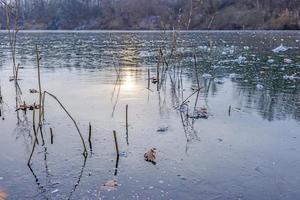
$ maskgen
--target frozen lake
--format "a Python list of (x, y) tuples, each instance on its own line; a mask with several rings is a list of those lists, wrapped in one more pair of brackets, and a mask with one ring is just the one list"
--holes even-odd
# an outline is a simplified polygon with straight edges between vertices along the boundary
[[(19, 72), (19, 84), (22, 91), (21, 99), (29, 104), (38, 103), (38, 94), (30, 94), (29, 89), (38, 89), (37, 70), (35, 47), (37, 43), (41, 54), (41, 80), (43, 89), (52, 93), (62, 102), (78, 124), (87, 145), (89, 122), (92, 126), (92, 150), (85, 160), (82, 154), (82, 144), (73, 123), (52, 98), (45, 98), (45, 119), (43, 127), (45, 145), (39, 144), (34, 152), (30, 167), (26, 166), (34, 141), (34, 135), (32, 129), (32, 111), (27, 111), (26, 116), (21, 110), (18, 120), (15, 104), (16, 99), (14, 82), (8, 80), (12, 73), (12, 61), (6, 32), (0, 32), (0, 82), (2, 99), (1, 106), (0, 135), (0, 195), (8, 194), (7, 199), (192, 199), (221, 200), (225, 199), (262, 200), (289, 200), (300, 199), (300, 32), (274, 32), (268, 31), (248, 32), (178, 32), (176, 41), (172, 32), (43, 32), (22, 32), (18, 34), (17, 53), (17, 61), (22, 68)], [(159, 87), (151, 81), (148, 89), (148, 69), (151, 77), (156, 77), (160, 50), (167, 64), (160, 63), (160, 72), (161, 78)], [(156, 148), (156, 165), (145, 161), (143, 154), (152, 148)], [(113, 129), (117, 132), (120, 154), (118, 165), (116, 172), (116, 153), (113, 135)], [(102, 186), (108, 180), (116, 180), (118, 184), (112, 192)], [(128, 104), (128, 145), (126, 140), (125, 117), (125, 108)], [(52, 128), (54, 137), (52, 145), (50, 141), (50, 128)], [(201, 89), (197, 94), (197, 75)], [(205, 110), (205, 117), (198, 115), (201, 110)], [(195, 70), (194, 54), (197, 58)]]

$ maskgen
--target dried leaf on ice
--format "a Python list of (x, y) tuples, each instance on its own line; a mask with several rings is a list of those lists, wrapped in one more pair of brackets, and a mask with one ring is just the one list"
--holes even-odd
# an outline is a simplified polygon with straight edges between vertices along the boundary
[(116, 180), (108, 180), (108, 181), (104, 183), (101, 187), (101, 189), (109, 191), (113, 191), (117, 189), (118, 184)]
[(0, 200), (4, 200), (8, 197), (8, 193), (1, 188), (0, 189)]
[(156, 84), (158, 81), (159, 80), (155, 77), (152, 77), (151, 80), (153, 84)]
[(157, 130), (157, 132), (166, 132), (168, 129), (168, 127), (159, 127)]
[(144, 154), (144, 158), (146, 162), (147, 161), (150, 162), (155, 165), (156, 163), (155, 158), (156, 160), (156, 155), (155, 157), (156, 153), (156, 149), (154, 148), (151, 149), (147, 152)]
[(203, 107), (198, 108), (196, 109), (197, 117), (198, 118), (202, 118), (207, 119), (208, 117), (208, 113), (207, 108)]
[(39, 93), (39, 91), (35, 89), (30, 89), (29, 92), (32, 93)]
[(40, 106), (38, 105), (33, 106), (35, 105), (28, 105), (25, 103), (20, 105), (19, 106), (16, 110), (17, 111), (22, 110), (23, 111), (27, 111), (27, 109), (32, 110), (36, 109), (40, 109)]

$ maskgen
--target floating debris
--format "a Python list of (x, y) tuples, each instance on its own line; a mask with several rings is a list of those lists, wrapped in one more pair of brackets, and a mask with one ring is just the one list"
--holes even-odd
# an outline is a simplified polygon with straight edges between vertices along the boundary
[(19, 106), (16, 110), (17, 111), (22, 110), (23, 111), (27, 111), (27, 109), (30, 110), (38, 109), (41, 107), (38, 105), (26, 105), (25, 103), (20, 105)]
[(283, 46), (283, 45), (282, 43), (281, 45), (272, 50), (274, 53), (277, 53), (286, 51), (290, 48)]
[(285, 58), (284, 61), (285, 64), (289, 64), (292, 63), (292, 60), (287, 58)]
[(208, 113), (207, 108), (203, 107), (199, 107), (201, 108), (198, 108), (195, 110), (196, 118), (199, 118), (208, 119)]
[(51, 194), (53, 194), (59, 192), (59, 191), (60, 190), (56, 189), (52, 191), (51, 190)]
[(259, 166), (255, 168), (255, 172), (256, 171), (260, 173), (263, 174), (263, 173), (260, 168)]
[(158, 80), (156, 77), (152, 77), (151, 80), (152, 83), (155, 84), (159, 81)]
[(151, 149), (147, 152), (144, 154), (144, 157), (145, 161), (150, 162), (155, 165), (156, 163), (155, 158), (156, 160), (156, 148), (153, 148)]
[(187, 112), (188, 110), (188, 105), (187, 104), (183, 104), (181, 105), (179, 110), (181, 111), (179, 112)]
[(29, 89), (29, 92), (32, 93), (39, 93), (39, 91), (35, 89)]
[(194, 91), (199, 90), (198, 85), (195, 84), (191, 86), (191, 90), (193, 90)]
[(159, 127), (157, 130), (157, 132), (164, 132), (168, 131), (168, 127)]
[(125, 151), (121, 151), (119, 154), (120, 157), (127, 157), (127, 152)]
[(240, 64), (241, 64), (246, 61), (246, 57), (242, 56), (240, 56), (235, 60), (234, 61), (236, 62)]
[(223, 78), (218, 78), (214, 79), (214, 82), (218, 84), (224, 84), (225, 83), (225, 79)]
[(104, 183), (101, 187), (102, 190), (111, 191), (115, 191), (119, 185), (116, 180), (108, 180), (108, 181)]
[(207, 73), (205, 73), (201, 76), (205, 79), (209, 79), (212, 78), (212, 75)]
[(17, 78), (14, 76), (10, 76), (9, 79), (9, 81), (15, 81), (16, 80), (17, 81), (22, 79)]
[(290, 75), (284, 75), (283, 78), (285, 80), (289, 80), (293, 81), (294, 80), (299, 79), (299, 77), (296, 77), (295, 74), (293, 75), (288, 76)]
[(0, 188), (0, 200), (6, 200), (6, 199), (8, 196), (8, 194), (4, 189)]
[(232, 74), (229, 74), (229, 78), (231, 79), (242, 78), (242, 75), (234, 73), (230, 73)]
[(257, 84), (256, 87), (259, 91), (260, 90), (264, 89), (264, 86), (260, 84)]

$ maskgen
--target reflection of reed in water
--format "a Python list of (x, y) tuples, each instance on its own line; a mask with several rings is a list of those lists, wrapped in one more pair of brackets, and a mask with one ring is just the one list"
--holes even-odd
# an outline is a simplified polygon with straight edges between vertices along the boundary
[(81, 181), (84, 170), (86, 165), (87, 157), (84, 157), (83, 164), (80, 171), (78, 178), (71, 191), (67, 199), (70, 200), (73, 195), (74, 191), (75, 192)]
[[(56, 183), (52, 183), (51, 178), (53, 176), (50, 172), (52, 171), (49, 169), (48, 160), (48, 154), (47, 147), (43, 147), (43, 152), (44, 156), (43, 161), (44, 159), (45, 174), (46, 184), (44, 185), (41, 184), (41, 179), (39, 178), (38, 177), (35, 172), (31, 165), (28, 165), (28, 167), (35, 180), (39, 193), (39, 195), (42, 195), (44, 199), (51, 199), (50, 196), (55, 191), (59, 191), (56, 189), (52, 191), (51, 190), (53, 189), (53, 185)], [(87, 157), (84, 157), (82, 166), (81, 166), (79, 174), (77, 180), (73, 186), (67, 198), (68, 200), (71, 199), (74, 193), (80, 184), (84, 171), (86, 165)]]

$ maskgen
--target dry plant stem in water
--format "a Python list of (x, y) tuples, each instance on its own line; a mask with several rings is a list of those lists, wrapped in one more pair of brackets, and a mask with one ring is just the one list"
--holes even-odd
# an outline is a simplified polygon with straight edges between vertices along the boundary
[(88, 138), (90, 150), (92, 153), (92, 144), (91, 140), (92, 130), (91, 124), (89, 122), (89, 137)]
[(129, 145), (128, 138), (128, 105), (126, 105), (126, 135), (127, 145)]
[(40, 66), (40, 62), (41, 58), (38, 50), (38, 46), (37, 45), (35, 46), (36, 54), (37, 65), (38, 73), (38, 79), (39, 95), (39, 119), (38, 128), (40, 131), (43, 144), (43, 145), (45, 144), (42, 130), (42, 106), (43, 108), (42, 103), (42, 92), (41, 83)]
[(55, 100), (56, 100), (61, 107), (69, 117), (72, 121), (74, 123), (74, 127), (75, 126), (78, 133), (81, 139), (82, 144), (84, 149), (83, 155), (86, 157), (88, 155), (87, 150), (85, 143), (85, 142), (82, 135), (80, 130), (75, 120), (74, 119), (64, 106), (59, 100), (56, 96), (46, 91), (43, 92), (46, 94), (47, 94)]
[(30, 162), (32, 158), (36, 145), (37, 143), (38, 145), (37, 133), (36, 133), (35, 118), (35, 104), (34, 102), (33, 115), (32, 113), (33, 117), (32, 126), (35, 138), (34, 136), (34, 140), (32, 150), (29, 158), (27, 164), (30, 165)]
[(113, 133), (115, 144), (116, 151), (117, 155), (118, 158), (120, 154), (119, 153), (119, 149), (118, 144), (116, 131), (114, 129)]

